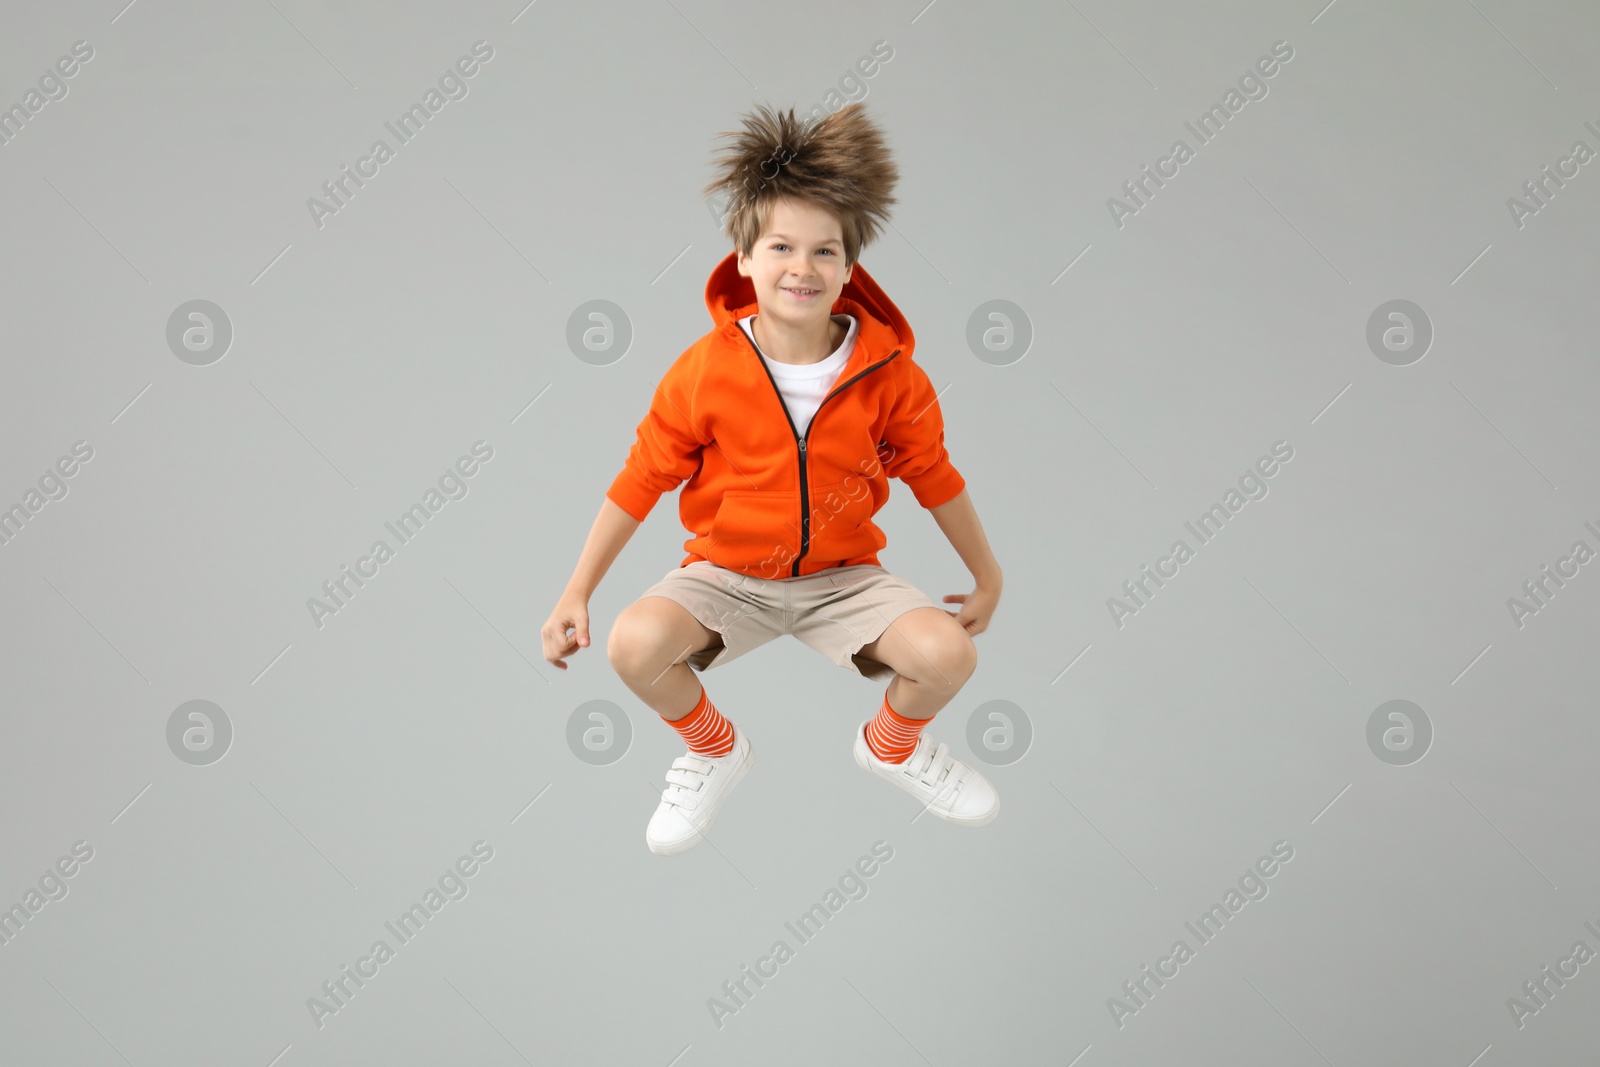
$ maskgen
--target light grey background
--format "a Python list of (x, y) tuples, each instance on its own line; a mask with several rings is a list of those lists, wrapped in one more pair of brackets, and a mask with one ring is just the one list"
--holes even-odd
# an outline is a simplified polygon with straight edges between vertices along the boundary
[[(1596, 9), (1576, 2), (897, 4), (425, 4), (112, 2), (6, 6), (0, 31), (0, 104), (8, 107), (80, 39), (95, 55), (0, 153), (4, 364), (0, 504), (9, 509), (79, 439), (95, 454), (0, 553), (4, 713), (0, 906), (15, 904), (80, 839), (95, 853), (0, 952), (0, 1060), (7, 1064), (1068, 1064), (1570, 1064), (1595, 1043), (1600, 963), (1590, 963), (1519, 1029), (1506, 1002), (1600, 923), (1594, 775), (1598, 564), (1590, 563), (1519, 629), (1506, 601), (1600, 523), (1594, 412), (1599, 162), (1590, 163), (1519, 229), (1506, 202), (1600, 123)], [(961, 469), (1008, 580), (972, 681), (929, 729), (997, 783), (1002, 815), (976, 832), (939, 822), (850, 762), (850, 734), (883, 693), (787, 639), (704, 676), (717, 705), (751, 732), (760, 758), (703, 847), (669, 860), (648, 853), (642, 834), (678, 740), (609, 670), (604, 636), (619, 611), (683, 557), (674, 495), (663, 497), (591, 601), (595, 642), (562, 673), (542, 660), (538, 638), (665, 366), (708, 328), (704, 279), (728, 248), (701, 193), (716, 135), (755, 104), (818, 106), (878, 40), (894, 57), (830, 105), (865, 96), (903, 171), (893, 228), (862, 260), (910, 318)], [(1280, 439), (1295, 458), (1135, 616), (1116, 626), (1106, 604)], [(305, 206), (480, 39), (495, 52), (453, 100), (321, 229)], [(305, 606), (480, 439), (495, 452), (453, 500), (321, 629)], [(879, 839), (895, 858), (721, 1028), (706, 1006)], [(306, 1005), (480, 839), (494, 857), (320, 1029)], [(900, 485), (883, 513), (886, 564), (938, 599), (972, 582), (936, 525)], [(1367, 747), (1367, 719), (1389, 699), (1415, 701), (1436, 731), (1425, 759), (1394, 767)], [(1395, 298), (1424, 308), (1436, 334), (1424, 359), (1394, 367), (1367, 347), (1368, 316)], [(594, 767), (566, 747), (567, 716), (587, 700), (614, 700), (634, 728), (622, 759)], [(968, 718), (987, 700), (1014, 701), (1035, 731), (1022, 760), (990, 767), (966, 743)], [(235, 331), (224, 358), (194, 367), (167, 347), (168, 317), (195, 298), (217, 303)], [(196, 698), (221, 706), (235, 731), (222, 760), (193, 767), (167, 747), (168, 718)], [(996, 367), (967, 348), (968, 317), (995, 298), (1023, 308), (1035, 337), (1022, 359)], [(568, 316), (597, 298), (617, 303), (634, 330), (626, 356), (596, 367), (567, 348)], [(1209, 945), (1185, 930), (1278, 840), (1295, 854)], [(1295, 54), (1209, 145), (1185, 130), (1281, 39)], [(1119, 229), (1106, 202), (1182, 137), (1196, 157)], [(1196, 956), (1119, 1028), (1107, 1002), (1182, 937)]]

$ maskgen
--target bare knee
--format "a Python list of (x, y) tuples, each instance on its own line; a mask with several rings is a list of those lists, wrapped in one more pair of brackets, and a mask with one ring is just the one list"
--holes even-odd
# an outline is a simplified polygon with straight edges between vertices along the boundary
[(949, 626), (940, 626), (919, 643), (921, 656), (926, 659), (926, 667), (915, 680), (936, 688), (959, 687), (969, 680), (977, 666), (977, 648), (970, 634), (952, 621)]
[[(607, 640), (607, 656), (614, 670), (622, 677), (638, 676), (661, 656), (661, 626), (653, 612), (636, 603), (620, 613), (610, 630)], [(661, 663), (655, 670), (663, 669), (669, 664)]]
[(679, 638), (667, 613), (673, 609), (669, 606), (664, 610), (641, 599), (627, 608), (618, 616), (607, 637), (607, 656), (614, 670), (624, 679), (633, 678), (653, 679), (690, 651)]

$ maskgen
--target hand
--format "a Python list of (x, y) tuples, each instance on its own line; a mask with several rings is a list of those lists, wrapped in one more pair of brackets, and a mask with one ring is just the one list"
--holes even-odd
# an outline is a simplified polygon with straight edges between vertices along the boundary
[[(565, 593), (541, 631), (544, 659), (565, 671), (568, 666), (563, 659), (590, 644), (587, 598)], [(569, 628), (575, 632), (568, 635)]]
[(990, 619), (1000, 599), (1000, 587), (978, 585), (972, 594), (950, 594), (941, 598), (946, 602), (957, 602), (963, 605), (958, 612), (945, 612), (954, 617), (971, 636), (986, 631)]

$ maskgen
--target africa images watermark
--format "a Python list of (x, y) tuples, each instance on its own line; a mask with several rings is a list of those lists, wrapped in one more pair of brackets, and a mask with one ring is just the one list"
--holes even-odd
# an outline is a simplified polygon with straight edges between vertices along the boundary
[[(1541, 611), (1562, 587), (1579, 573), (1581, 566), (1595, 558), (1595, 552), (1581, 537), (1571, 545), (1570, 554), (1556, 558), (1553, 574), (1551, 564), (1543, 564), (1539, 575), (1522, 583), (1522, 592), (1527, 599), (1521, 600), (1514, 596), (1507, 599), (1506, 604), (1516, 628), (1520, 630), (1526, 625), (1525, 620)], [(1600, 540), (1600, 534), (1593, 522), (1585, 521), (1584, 526)]]
[(306, 1006), (317, 1029), (325, 1027), (324, 1019), (341, 1011), (365, 984), (380, 973), (380, 967), (395, 958), (398, 947), (409, 944), (430, 920), (442, 910), (446, 903), (464, 899), (470, 891), (468, 882), (494, 855), (494, 848), (481, 838), (471, 845), (471, 855), (463, 855), (437, 879), (437, 888), (430, 886), (418, 901), (393, 921), (385, 921), (384, 926), (398, 943), (393, 947), (381, 937), (373, 943), (368, 954), (356, 959), (354, 969), (346, 963), (336, 978), (323, 982), (321, 987), (325, 1000), (314, 995), (306, 999)]
[[(465, 499), (469, 491), (467, 480), (480, 471), (479, 461), (486, 463), (493, 458), (494, 449), (482, 438), (473, 444), (471, 451), (477, 460), (464, 455), (438, 479), (438, 489), (430, 486), (424, 493), (421, 502), (414, 504), (393, 522), (383, 524), (394, 536), (400, 545), (408, 544), (422, 529), (424, 525), (450, 501)], [(321, 630), (326, 616), (337, 614), (370, 579), (378, 575), (381, 566), (395, 557), (397, 551), (380, 538), (372, 544), (368, 554), (356, 560), (354, 574), (349, 565), (342, 565), (340, 575), (323, 583), (322, 590), (331, 604), (312, 596), (305, 601), (314, 626)]]
[[(1202, 146), (1211, 142), (1249, 102), (1264, 99), (1269, 91), (1266, 81), (1278, 74), (1281, 64), (1287, 64), (1296, 55), (1293, 47), (1285, 40), (1274, 41), (1269, 55), (1263, 55), (1238, 80), (1238, 89), (1229, 88), (1220, 103), (1215, 103), (1197, 119), (1198, 125), (1185, 121), (1184, 125)], [(1196, 150), (1180, 137), (1173, 144), (1168, 154), (1157, 160), (1153, 174), (1149, 164), (1142, 166), (1141, 177), (1124, 182), (1122, 188), (1127, 200), (1110, 197), (1106, 203), (1112, 222), (1121, 230), (1126, 217), (1139, 213), (1165, 184), (1163, 180), (1177, 177), (1181, 167), (1195, 158)]]
[[(1202, 946), (1217, 937), (1228, 922), (1243, 909), (1246, 903), (1265, 899), (1270, 891), (1267, 881), (1294, 857), (1294, 849), (1286, 840), (1279, 840), (1272, 844), (1269, 855), (1261, 856), (1238, 880), (1237, 888), (1229, 886), (1220, 903), (1215, 903), (1196, 920), (1198, 926), (1185, 920), (1184, 924)], [(1125, 1026), (1125, 1018), (1147, 1007), (1155, 992), (1180, 973), (1180, 967), (1196, 957), (1197, 950), (1180, 938), (1173, 943), (1168, 954), (1157, 959), (1154, 966), (1144, 965), (1138, 977), (1124, 982), (1122, 988), (1127, 1001), (1114, 996), (1107, 999), (1107, 1007), (1113, 1021), (1119, 1030)]]
[[(1596, 151), (1579, 138), (1573, 144), (1568, 155), (1557, 159), (1554, 174), (1548, 164), (1542, 166), (1540, 176), (1523, 182), (1522, 189), (1528, 200), (1521, 200), (1514, 196), (1507, 198), (1506, 205), (1516, 227), (1520, 230), (1525, 227), (1527, 218), (1540, 212), (1565, 184), (1564, 178), (1570, 180), (1578, 175), (1581, 167), (1596, 158)], [(1593, 120), (1584, 122), (1585, 127), (1599, 139), (1600, 131)]]
[[(464, 99), (470, 93), (467, 81), (481, 71), (480, 62), (485, 64), (494, 57), (494, 49), (484, 39), (473, 43), (470, 56), (463, 55), (438, 80), (438, 88), (428, 87), (420, 102), (414, 103), (395, 120), (398, 124), (385, 121), (385, 125), (401, 146), (407, 145), (448, 102)], [(357, 158), (354, 173), (348, 164), (341, 165), (341, 175), (322, 184), (327, 203), (314, 196), (307, 199), (306, 204), (317, 230), (323, 229), (325, 217), (338, 214), (365, 184), (364, 179), (374, 178), (382, 165), (395, 158), (396, 150), (381, 138), (372, 143), (368, 155)]]
[[(1521, 1000), (1514, 996), (1507, 999), (1506, 1006), (1519, 1031), (1525, 1027), (1527, 1017), (1538, 1014), (1555, 996), (1557, 992), (1565, 987), (1566, 981), (1575, 978), (1583, 967), (1597, 955), (1581, 938), (1573, 944), (1570, 954), (1557, 959), (1554, 973), (1549, 964), (1544, 964), (1539, 977), (1523, 982), (1522, 988), (1528, 1000)], [(1585, 920), (1584, 926), (1599, 939), (1600, 931), (1592, 921)]]
[(797, 947), (791, 947), (786, 939), (777, 939), (766, 954), (755, 961), (754, 970), (748, 965), (741, 965), (739, 977), (724, 982), (721, 989), (726, 1001), (713, 997), (707, 997), (706, 1006), (717, 1029), (723, 1029), (725, 1018), (734, 1015), (747, 1006), (754, 994), (779, 973), (780, 967), (795, 957), (798, 947), (808, 944), (831, 918), (837, 915), (848, 902), (864, 899), (869, 890), (867, 880), (877, 875), (881, 864), (886, 864), (894, 857), (894, 850), (886, 841), (878, 840), (871, 845), (871, 856), (862, 856), (837, 879), (837, 888), (830, 886), (819, 903), (815, 903), (797, 919), (783, 924), (797, 942)]
[(1118, 630), (1123, 629), (1125, 617), (1137, 614), (1155, 595), (1147, 583), (1153, 582), (1157, 591), (1179, 573), (1179, 568), (1194, 557), (1198, 547), (1210, 543), (1233, 516), (1238, 514), (1249, 501), (1264, 499), (1269, 493), (1267, 480), (1294, 456), (1294, 450), (1284, 439), (1273, 444), (1269, 455), (1263, 456), (1238, 479), (1238, 489), (1229, 487), (1222, 499), (1193, 522), (1186, 522), (1185, 526), (1198, 540), (1194, 549), (1182, 537), (1174, 542), (1168, 554), (1156, 560), (1154, 573), (1148, 564), (1142, 567), (1141, 576), (1123, 583), (1121, 587), (1128, 600), (1112, 596), (1105, 603)]
[(80, 465), (88, 463), (94, 456), (94, 448), (86, 441), (81, 439), (73, 443), (70, 455), (63, 455), (38, 478), (38, 489), (30, 487), (20, 501), (0, 511), (0, 546), (7, 545), (21, 533), (26, 524), (45, 507), (47, 503), (64, 499), (69, 493), (68, 480), (80, 471)]
[[(823, 486), (815, 495), (809, 495), (810, 514), (807, 518), (810, 540), (814, 543), (818, 534), (830, 520), (844, 511), (848, 503), (859, 503), (870, 499), (870, 485), (862, 478), (871, 479), (896, 456), (897, 450), (886, 442), (881, 442), (873, 458), (858, 460), (857, 467), (863, 476), (850, 475), (836, 485)], [(792, 543), (774, 545), (774, 551), (758, 564), (756, 577), (771, 579), (780, 577), (781, 573), (798, 555), (798, 546)]]
[(93, 846), (81, 839), (73, 843), (70, 855), (63, 855), (38, 878), (38, 889), (30, 887), (19, 902), (0, 912), (0, 945), (9, 945), (47, 904), (64, 899), (70, 893), (67, 880), (75, 876), (83, 864), (87, 864), (95, 855)]
[(894, 48), (884, 38), (873, 43), (870, 54), (863, 55), (839, 78), (836, 89), (830, 86), (821, 103), (814, 105), (807, 114), (811, 120), (820, 119), (839, 110), (847, 104), (862, 101), (869, 95), (869, 87), (864, 79), (871, 79), (881, 72), (881, 65), (886, 64), (895, 57)]
[(93, 48), (86, 40), (78, 40), (72, 45), (70, 54), (59, 57), (53, 66), (37, 79), (38, 89), (29, 88), (20, 101), (0, 111), (0, 146), (7, 145), (18, 136), (29, 122), (42, 111), (48, 103), (65, 99), (70, 90), (67, 80), (72, 78), (96, 55)]

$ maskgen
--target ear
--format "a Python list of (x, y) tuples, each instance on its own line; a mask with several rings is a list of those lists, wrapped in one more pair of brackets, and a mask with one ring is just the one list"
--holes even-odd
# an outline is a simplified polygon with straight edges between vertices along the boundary
[(737, 268), (739, 275), (745, 277), (750, 277), (751, 273), (749, 265), (750, 259), (741, 251), (735, 248)]

